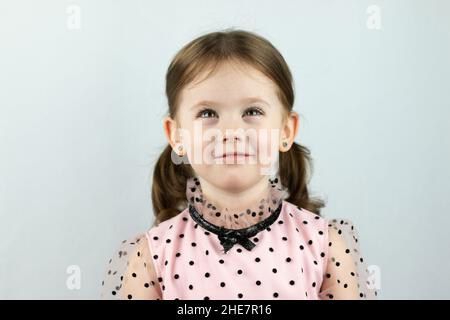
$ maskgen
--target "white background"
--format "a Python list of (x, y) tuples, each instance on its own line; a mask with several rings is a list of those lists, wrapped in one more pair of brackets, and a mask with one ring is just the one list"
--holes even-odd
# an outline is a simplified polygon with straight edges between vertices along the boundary
[[(167, 110), (164, 88), (165, 73), (172, 56), (187, 42), (204, 33), (234, 27), (256, 32), (270, 40), (283, 54), (294, 74), (296, 95), (295, 110), (302, 115), (297, 141), (311, 148), (314, 164), (311, 193), (328, 201), (323, 216), (351, 218), (360, 234), (360, 243), (366, 262), (381, 269), (381, 299), (450, 298), (449, 210), (450, 116), (450, 1), (373, 1), (359, 0), (337, 1), (75, 1), (0, 1), (0, 299), (47, 299), (97, 299), (108, 259), (121, 241), (147, 229), (153, 221), (150, 193), (153, 165), (167, 143), (162, 128), (162, 119)], [(68, 290), (66, 268), (72, 265), (80, 266), (81, 289)], [(371, 4), (381, 8), (381, 29), (369, 29), (366, 24), (370, 15), (366, 11)], [(81, 29), (71, 29), (67, 26), (69, 4), (81, 8)]]

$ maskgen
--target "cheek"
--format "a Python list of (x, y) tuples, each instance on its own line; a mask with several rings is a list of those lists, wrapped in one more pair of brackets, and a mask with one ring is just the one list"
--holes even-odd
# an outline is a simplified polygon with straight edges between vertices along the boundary
[(188, 157), (191, 164), (201, 165), (207, 163), (207, 161), (212, 161), (212, 156), (214, 149), (215, 144), (214, 142), (215, 138), (214, 136), (214, 131), (209, 131), (204, 127), (200, 130), (195, 131), (193, 128), (190, 132), (189, 136), (189, 140), (187, 146)]
[(264, 128), (259, 131), (257, 138), (258, 138), (257, 143), (258, 157), (260, 164), (267, 164), (267, 161), (273, 161), (278, 156), (279, 144), (279, 136), (280, 132), (278, 128)]

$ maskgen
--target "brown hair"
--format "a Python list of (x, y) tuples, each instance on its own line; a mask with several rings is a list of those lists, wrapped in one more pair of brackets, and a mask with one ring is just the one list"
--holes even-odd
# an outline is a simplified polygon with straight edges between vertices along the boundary
[[(294, 99), (293, 79), (289, 68), (281, 54), (269, 41), (254, 33), (241, 30), (226, 29), (222, 31), (209, 33), (199, 37), (186, 44), (174, 57), (168, 68), (166, 76), (166, 93), (168, 101), (168, 114), (173, 120), (176, 116), (181, 91), (185, 86), (193, 81), (195, 77), (210, 67), (212, 73), (219, 63), (232, 60), (246, 63), (260, 71), (274, 82), (277, 87), (277, 95), (287, 114), (293, 109)], [(188, 206), (185, 191), (187, 179), (195, 175), (191, 166), (187, 163), (176, 164), (171, 158), (172, 146), (168, 144), (157, 161), (154, 169), (152, 189), (151, 193), (155, 219), (154, 225), (175, 216)], [(288, 152), (280, 152), (279, 161), (279, 171), (281, 182), (288, 190), (290, 196), (285, 200), (295, 205), (320, 215), (320, 209), (325, 206), (323, 200), (310, 198), (307, 186), (313, 168), (309, 149), (294, 142)]]

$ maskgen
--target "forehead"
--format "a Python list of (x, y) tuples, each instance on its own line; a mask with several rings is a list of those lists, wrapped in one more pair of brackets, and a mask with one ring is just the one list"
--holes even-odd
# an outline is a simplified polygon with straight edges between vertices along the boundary
[(217, 66), (215, 70), (208, 75), (211, 69), (206, 70), (200, 74), (189, 84), (182, 90), (181, 97), (181, 105), (189, 107), (195, 104), (200, 100), (208, 100), (226, 103), (241, 102), (250, 97), (258, 97), (270, 103), (276, 103), (277, 97), (275, 84), (266, 76), (261, 72), (253, 67), (243, 63), (233, 62), (223, 62)]

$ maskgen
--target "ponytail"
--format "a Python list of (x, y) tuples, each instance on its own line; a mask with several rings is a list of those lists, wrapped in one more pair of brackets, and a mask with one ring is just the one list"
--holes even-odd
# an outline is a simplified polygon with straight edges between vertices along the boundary
[(154, 169), (152, 190), (151, 192), (153, 208), (155, 219), (154, 225), (157, 225), (161, 222), (169, 219), (175, 216), (187, 206), (186, 191), (186, 185), (187, 179), (193, 175), (192, 165), (183, 163), (179, 164), (174, 163), (171, 157), (172, 149), (170, 145), (168, 144), (157, 161)]
[(282, 185), (286, 187), (290, 195), (286, 200), (300, 208), (303, 208), (312, 212), (320, 216), (320, 209), (326, 205), (322, 199), (310, 198), (307, 185), (308, 184), (312, 174), (313, 166), (310, 155), (310, 151), (308, 148), (294, 142), (288, 152), (280, 152), (279, 171)]

